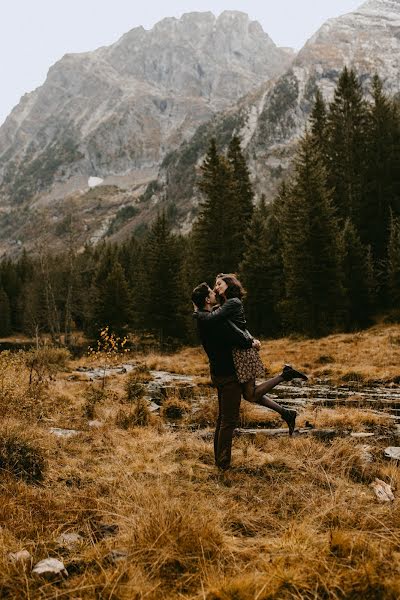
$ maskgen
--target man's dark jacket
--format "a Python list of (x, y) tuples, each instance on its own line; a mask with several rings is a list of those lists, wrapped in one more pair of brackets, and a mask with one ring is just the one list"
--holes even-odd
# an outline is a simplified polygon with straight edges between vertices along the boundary
[(228, 376), (236, 374), (232, 356), (232, 350), (234, 347), (239, 348), (251, 348), (253, 339), (249, 333), (240, 329), (233, 324), (224, 320), (215, 322), (201, 319), (202, 314), (208, 311), (200, 311), (195, 315), (198, 315), (197, 324), (199, 334), (202, 345), (209, 358), (211, 375), (218, 376)]

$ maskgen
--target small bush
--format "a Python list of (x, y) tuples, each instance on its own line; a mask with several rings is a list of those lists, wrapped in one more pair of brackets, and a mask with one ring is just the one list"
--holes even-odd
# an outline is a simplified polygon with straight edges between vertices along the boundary
[(335, 362), (335, 359), (330, 355), (321, 355), (316, 359), (316, 363), (322, 365), (330, 364)]
[(152, 380), (152, 376), (149, 369), (147, 365), (143, 363), (139, 363), (139, 364), (135, 366), (135, 368), (129, 375), (129, 379), (133, 381), (146, 383)]
[(89, 419), (93, 419), (95, 415), (96, 405), (103, 401), (107, 395), (104, 389), (91, 386), (85, 391), (84, 398), (85, 396), (85, 403), (83, 408), (84, 416)]
[(128, 402), (136, 402), (138, 399), (143, 398), (145, 391), (145, 386), (134, 378), (128, 377), (127, 382), (126, 380), (125, 386), (126, 398)]
[(26, 430), (26, 428), (14, 422), (7, 422), (0, 427), (0, 469), (8, 472), (19, 478), (31, 483), (43, 481), (45, 468), (45, 459), (43, 450)]
[(163, 403), (162, 410), (162, 415), (169, 419), (179, 419), (183, 417), (186, 413), (190, 411), (190, 405), (178, 398), (169, 398)]
[(190, 419), (191, 424), (199, 427), (204, 428), (215, 425), (217, 419), (218, 413), (218, 403), (215, 397), (210, 396), (210, 397), (201, 402), (200, 406), (196, 411), (191, 414)]
[(342, 382), (347, 383), (362, 383), (366, 380), (365, 376), (361, 373), (355, 372), (350, 371), (350, 372), (343, 374), (340, 378)]
[(115, 421), (117, 426), (123, 429), (129, 429), (130, 427), (141, 426), (145, 426), (149, 424), (151, 415), (148, 406), (147, 402), (142, 398), (136, 401), (134, 406), (130, 411), (126, 411), (122, 409), (117, 413)]
[(70, 354), (68, 350), (64, 348), (58, 348), (50, 346), (45, 346), (40, 348), (29, 350), (25, 355), (25, 364), (29, 371), (29, 383), (40, 383), (47, 379), (52, 378), (54, 374), (61, 370), (66, 368), (66, 364), (70, 357)]

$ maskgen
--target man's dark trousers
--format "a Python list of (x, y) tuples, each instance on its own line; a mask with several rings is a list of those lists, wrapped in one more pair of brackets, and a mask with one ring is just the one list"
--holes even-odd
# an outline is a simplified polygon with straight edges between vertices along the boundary
[(218, 467), (222, 469), (226, 469), (230, 467), (232, 442), (233, 433), (239, 422), (241, 395), (242, 391), (236, 375), (218, 376), (213, 375), (212, 380), (213, 384), (217, 387), (218, 395), (219, 412), (214, 437), (214, 450), (215, 462)]

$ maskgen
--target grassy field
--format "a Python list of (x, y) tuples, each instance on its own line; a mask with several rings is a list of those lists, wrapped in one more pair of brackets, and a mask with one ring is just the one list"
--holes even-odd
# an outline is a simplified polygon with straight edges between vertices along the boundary
[[(72, 363), (62, 351), (49, 350), (40, 356), (34, 353), (0, 354), (0, 400), (3, 417), (0, 427), (1, 486), (0, 491), (0, 597), (14, 599), (54, 598), (239, 600), (294, 599), (398, 599), (400, 595), (400, 504), (398, 498), (400, 479), (398, 464), (383, 459), (383, 447), (396, 444), (391, 417), (352, 407), (318, 410), (318, 425), (345, 431), (377, 431), (377, 436), (363, 440), (343, 435), (327, 442), (313, 437), (239, 437), (234, 440), (233, 469), (221, 475), (213, 465), (212, 444), (189, 427), (210, 425), (215, 417), (215, 393), (208, 387), (207, 362), (197, 347), (173, 355), (129, 356), (122, 358), (145, 363), (140, 373), (111, 376), (103, 390), (100, 382), (88, 382), (71, 371), (102, 359), (98, 356)], [(400, 380), (400, 326), (378, 326), (357, 335), (336, 335), (318, 340), (282, 339), (263, 343), (262, 356), (271, 374), (278, 372), (286, 361), (311, 374), (310, 385), (319, 380), (363, 386), (372, 382), (395, 387)], [(199, 385), (193, 394), (202, 396), (201, 410), (190, 413), (191, 398), (182, 402), (170, 397), (169, 406), (179, 406), (184, 415), (173, 428), (165, 406), (160, 417), (148, 413), (139, 388), (148, 377), (146, 367), (194, 375)], [(13, 563), (8, 553), (29, 550), (33, 564), (49, 556), (63, 560), (69, 576), (47, 580), (32, 573), (30, 564)], [(276, 415), (257, 412), (257, 408), (243, 401), (241, 420), (244, 426), (264, 419), (268, 426), (282, 426)], [(396, 500), (380, 504), (371, 486), (376, 477), (391, 485)], [(58, 540), (61, 533), (78, 533), (81, 537), (71, 548)], [(56, 437), (49, 428), (77, 429), (78, 434), (67, 438)], [(313, 416), (310, 408), (299, 414), (299, 426)]]

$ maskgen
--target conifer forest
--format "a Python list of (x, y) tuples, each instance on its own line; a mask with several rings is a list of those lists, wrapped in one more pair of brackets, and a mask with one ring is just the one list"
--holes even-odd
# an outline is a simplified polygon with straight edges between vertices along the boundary
[(76, 329), (94, 338), (105, 325), (118, 336), (130, 331), (152, 334), (162, 344), (171, 345), (191, 342), (195, 339), (190, 298), (192, 287), (205, 280), (211, 285), (218, 272), (236, 272), (247, 290), (246, 307), (249, 328), (253, 335), (275, 337), (289, 332), (313, 337), (367, 327), (376, 315), (389, 313), (394, 320), (400, 316), (400, 107), (398, 99), (386, 96), (379, 78), (375, 76), (369, 90), (363, 90), (354, 71), (345, 68), (340, 75), (332, 102), (328, 103), (317, 93), (306, 131), (299, 141), (292, 165), (275, 198), (263, 198), (255, 205), (250, 176), (239, 138), (233, 137), (227, 149), (220, 147), (218, 139), (210, 140), (209, 149), (200, 169), (197, 184), (201, 197), (197, 219), (190, 234), (185, 236), (173, 233), (173, 224), (166, 213), (160, 212), (155, 222), (139, 237), (134, 237), (119, 245), (104, 243), (78, 252), (73, 247), (56, 256), (46, 247), (31, 256), (25, 253), (17, 260), (3, 259), (0, 265), (0, 336), (21, 332), (29, 335), (48, 333), (55, 342), (63, 339), (66, 344)]

